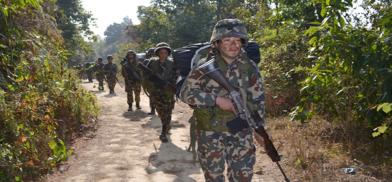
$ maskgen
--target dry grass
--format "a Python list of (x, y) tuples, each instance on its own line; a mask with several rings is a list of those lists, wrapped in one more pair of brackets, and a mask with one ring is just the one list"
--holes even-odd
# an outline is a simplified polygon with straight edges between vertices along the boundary
[[(380, 161), (380, 157), (375, 158), (375, 153), (371, 154), (372, 148), (369, 144), (371, 137), (367, 138), (354, 127), (350, 130), (344, 128), (348, 126), (336, 126), (317, 117), (308, 123), (292, 122), (286, 117), (268, 119), (268, 131), (272, 137), (275, 144), (279, 151), (284, 157), (284, 161), (287, 168), (286, 170), (292, 181), (379, 181), (386, 181), (391, 178), (392, 164)], [(352, 167), (356, 169), (356, 173), (353, 175), (344, 173), (342, 168)]]

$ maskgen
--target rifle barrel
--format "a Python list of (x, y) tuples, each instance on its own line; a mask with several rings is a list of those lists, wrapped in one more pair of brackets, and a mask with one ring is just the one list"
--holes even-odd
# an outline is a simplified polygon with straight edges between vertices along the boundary
[(284, 177), (286, 182), (290, 182), (290, 181), (283, 170), (279, 162), (276, 162), (277, 165), (279, 169)]

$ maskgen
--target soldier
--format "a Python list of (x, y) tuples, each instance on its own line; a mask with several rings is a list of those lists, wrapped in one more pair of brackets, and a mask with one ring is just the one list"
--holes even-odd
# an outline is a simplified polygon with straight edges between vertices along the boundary
[(116, 76), (117, 72), (117, 65), (113, 63), (113, 57), (110, 55), (108, 55), (107, 58), (108, 63), (104, 65), (104, 70), (109, 89), (110, 90), (109, 94), (115, 94), (114, 89), (116, 84), (117, 78)]
[(159, 116), (162, 122), (162, 129), (160, 137), (159, 137), (161, 141), (165, 143), (168, 142), (167, 134), (169, 134), (171, 118), (172, 111), (174, 107), (175, 102), (174, 97), (175, 92), (173, 87), (175, 84), (176, 76), (172, 59), (171, 61), (168, 57), (171, 53), (171, 49), (167, 43), (161, 42), (156, 45), (154, 52), (157, 57), (152, 58), (148, 66), (154, 74), (150, 76), (150, 80), (154, 83), (152, 88), (151, 95), (150, 95), (153, 101), (153, 105), (155, 105)]
[(96, 75), (96, 79), (98, 80), (99, 84), (98, 89), (99, 91), (103, 91), (104, 89), (104, 82), (105, 76), (103, 60), (102, 58), (98, 58), (96, 63), (93, 69), (93, 71), (94, 71)]
[[(136, 104), (136, 109), (141, 109), (140, 104), (141, 79), (142, 79), (141, 71), (137, 65), (138, 63), (136, 59), (136, 54), (133, 50), (129, 50), (126, 55), (126, 56), (122, 62), (122, 69), (121, 71), (123, 76), (125, 80), (125, 90), (127, 93), (127, 99), (128, 107), (129, 105), (128, 111), (132, 111), (132, 107), (133, 101), (135, 100)], [(133, 93), (135, 95), (135, 99), (134, 98)]]
[(88, 81), (91, 83), (93, 82), (93, 76), (92, 72), (93, 72), (92, 68), (92, 64), (90, 63), (86, 63), (85, 66), (85, 70), (87, 77)]
[[(194, 106), (194, 116), (196, 120), (198, 153), (199, 159), (204, 175), (206, 181), (224, 181), (225, 162), (228, 166), (227, 173), (229, 181), (251, 181), (253, 174), (253, 167), (255, 163), (255, 148), (252, 135), (253, 130), (245, 125), (245, 128), (236, 133), (230, 133), (227, 122), (237, 122), (235, 127), (242, 128), (244, 123), (239, 123), (235, 114), (235, 109), (227, 91), (216, 82), (201, 72), (197, 67), (210, 60), (213, 59), (225, 76), (228, 81), (235, 87), (239, 89), (247, 103), (250, 110), (262, 119), (256, 123), (259, 127), (264, 124), (264, 96), (262, 82), (257, 66), (248, 58), (242, 48), (247, 44), (248, 38), (246, 29), (244, 24), (237, 19), (225, 19), (217, 22), (213, 30), (210, 43), (212, 47), (211, 53), (207, 58), (200, 60), (193, 70), (192, 69), (181, 90), (180, 98), (184, 102)], [(229, 125), (231, 129), (233, 125)]]
[[(153, 99), (151, 96), (152, 88), (153, 88), (152, 81), (151, 83), (148, 79), (144, 79), (148, 77), (146, 76), (144, 76), (142, 81), (142, 85), (144, 90), (149, 97), (150, 114), (149, 112), (148, 115), (155, 115), (155, 108), (154, 104)], [(149, 48), (146, 52), (146, 58), (143, 63), (145, 65), (148, 67), (150, 63), (150, 59), (154, 56), (155, 53), (154, 52), (155, 49), (153, 48)], [(145, 74), (148, 75), (148, 73)]]

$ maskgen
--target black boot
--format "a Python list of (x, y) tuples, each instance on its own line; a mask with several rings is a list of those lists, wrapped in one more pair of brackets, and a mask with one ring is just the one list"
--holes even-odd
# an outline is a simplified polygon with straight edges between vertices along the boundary
[(160, 142), (167, 143), (168, 141), (167, 135), (166, 132), (167, 134), (167, 129), (168, 129), (166, 125), (163, 125), (162, 127), (161, 136), (160, 134), (159, 139), (162, 141)]
[(129, 106), (128, 111), (132, 111), (132, 104), (128, 104)]
[(141, 109), (141, 108), (139, 104), (140, 103), (136, 103), (136, 107), (138, 110)]
[(167, 143), (168, 141), (168, 139), (166, 135), (167, 134), (161, 133), (161, 136), (160, 134), (159, 139), (162, 141), (160, 142)]
[(151, 112), (147, 114), (150, 115), (155, 115), (155, 108), (153, 107), (151, 107)]

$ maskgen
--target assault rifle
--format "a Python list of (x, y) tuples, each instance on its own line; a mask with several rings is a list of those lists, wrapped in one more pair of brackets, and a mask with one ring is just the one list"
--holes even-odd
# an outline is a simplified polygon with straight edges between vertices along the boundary
[(164, 88), (165, 86), (169, 86), (171, 88), (175, 90), (175, 85), (174, 85), (168, 81), (164, 79), (159, 75), (155, 73), (146, 65), (140, 62), (139, 61), (138, 65), (142, 70), (151, 76), (150, 80), (153, 81), (156, 86), (160, 88)]
[(206, 75), (215, 81), (229, 92), (230, 97), (235, 107), (235, 111), (237, 116), (237, 118), (228, 125), (230, 132), (235, 133), (241, 130), (241, 128), (252, 127), (257, 134), (263, 138), (264, 142), (264, 146), (266, 151), (268, 155), (278, 166), (284, 177), (286, 182), (290, 182), (280, 165), (279, 162), (281, 159), (278, 153), (269, 136), (266, 132), (263, 126), (257, 126), (255, 120), (256, 119), (261, 119), (258, 113), (251, 114), (243, 100), (243, 99), (239, 91), (234, 87), (230, 84), (218, 67), (215, 63), (215, 59), (211, 59), (197, 68), (199, 70)]
[[(128, 79), (136, 81), (140, 81), (141, 79), (141, 77), (129, 62), (125, 59), (124, 60), (122, 64), (121, 64), (123, 68), (127, 74)], [(139, 60), (135, 60), (133, 61), (137, 61)], [(127, 65), (128, 64), (130, 65)]]

